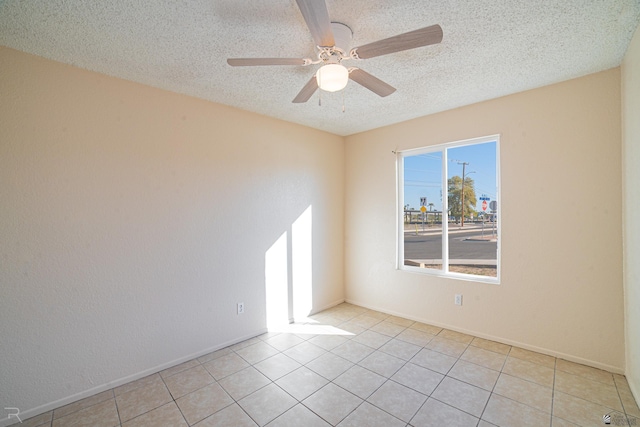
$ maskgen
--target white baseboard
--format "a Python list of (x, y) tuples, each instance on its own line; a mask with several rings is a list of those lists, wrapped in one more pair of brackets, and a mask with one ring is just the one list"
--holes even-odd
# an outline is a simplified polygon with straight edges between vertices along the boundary
[(481, 338), (513, 346), (563, 359), (569, 361), (593, 367), (614, 373), (624, 375), (624, 369), (573, 355), (567, 354), (517, 341), (482, 333), (475, 331), (457, 327), (428, 319), (416, 318), (405, 314), (370, 306), (354, 300), (346, 299), (346, 302), (373, 310), (396, 316), (403, 317), (408, 319), (467, 334)]
[[(260, 335), (268, 331), (265, 327), (253, 333), (197, 352), (156, 366), (136, 373), (92, 388), (39, 406), (24, 411), (20, 410), (19, 417), (23, 422), (28, 419), (74, 402), (145, 377), (185, 362), (205, 355), (210, 353)], [(20, 424), (16, 418), (0, 419), (0, 427), (5, 427), (15, 423)]]

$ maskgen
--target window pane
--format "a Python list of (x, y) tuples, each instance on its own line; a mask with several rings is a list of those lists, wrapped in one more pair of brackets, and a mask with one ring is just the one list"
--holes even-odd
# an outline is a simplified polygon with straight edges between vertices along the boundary
[(442, 270), (442, 152), (433, 152), (424, 154), (405, 157), (403, 166), (404, 170), (404, 265)]
[(449, 247), (449, 271), (454, 272), (486, 276), (497, 277), (497, 209), (492, 211), (492, 207), (496, 208), (497, 198), (496, 142), (483, 143), (447, 149), (448, 167), (448, 180), (447, 184), (449, 217), (448, 241)]

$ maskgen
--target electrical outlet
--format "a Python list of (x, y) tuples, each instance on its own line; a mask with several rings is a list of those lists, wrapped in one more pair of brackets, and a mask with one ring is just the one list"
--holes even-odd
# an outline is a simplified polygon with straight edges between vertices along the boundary
[(243, 314), (244, 312), (244, 303), (238, 303), (237, 306), (237, 314)]
[(462, 304), (462, 295), (460, 294), (456, 294), (455, 297), (454, 301), (455, 305), (457, 305), (461, 306)]

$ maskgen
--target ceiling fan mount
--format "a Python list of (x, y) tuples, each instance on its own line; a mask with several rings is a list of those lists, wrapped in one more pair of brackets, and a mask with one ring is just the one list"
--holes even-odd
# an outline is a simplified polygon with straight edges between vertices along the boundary
[(362, 46), (349, 49), (353, 34), (352, 30), (345, 24), (330, 21), (325, 2), (321, 0), (296, 0), (302, 14), (312, 35), (318, 51), (316, 60), (309, 58), (228, 58), (227, 63), (232, 66), (298, 65), (303, 66), (322, 64), (316, 73), (307, 83), (293, 100), (294, 104), (306, 102), (318, 88), (331, 92), (342, 90), (346, 85), (348, 80), (352, 80), (382, 97), (388, 96), (397, 89), (357, 67), (344, 67), (342, 60), (361, 60), (438, 43), (442, 40), (443, 34), (440, 25), (434, 25), (398, 35)]

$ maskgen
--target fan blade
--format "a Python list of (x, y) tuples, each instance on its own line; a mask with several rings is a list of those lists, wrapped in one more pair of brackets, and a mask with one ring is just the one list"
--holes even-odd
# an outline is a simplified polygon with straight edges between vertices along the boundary
[(296, 1), (301, 12), (317, 46), (324, 47), (330, 47), (335, 45), (334, 37), (331, 27), (331, 22), (328, 15), (326, 4), (324, 0), (296, 0)]
[(310, 97), (314, 94), (318, 87), (315, 74), (307, 83), (297, 95), (292, 102), (295, 103), (303, 103), (309, 100)]
[(380, 96), (385, 97), (391, 94), (397, 90), (388, 84), (368, 73), (362, 70), (357, 68), (352, 68), (349, 74), (349, 78), (364, 87), (370, 90)]
[(438, 25), (431, 26), (405, 33), (375, 42), (359, 47), (353, 49), (360, 59), (365, 59), (379, 56), (401, 51), (439, 43), (442, 41), (443, 35), (442, 28)]
[(282, 65), (305, 65), (305, 59), (289, 58), (227, 58), (227, 63), (232, 66), (259, 66)]

